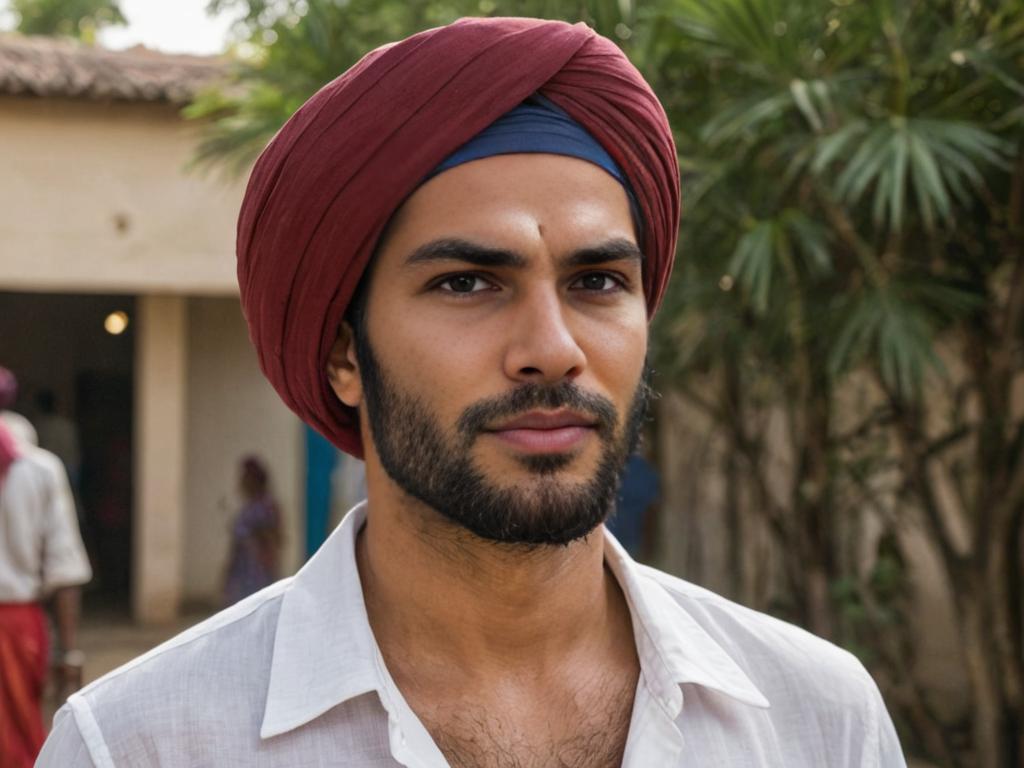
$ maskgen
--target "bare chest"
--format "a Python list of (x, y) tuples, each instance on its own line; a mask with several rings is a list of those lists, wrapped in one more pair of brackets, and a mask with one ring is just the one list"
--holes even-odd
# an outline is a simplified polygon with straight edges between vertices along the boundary
[(635, 678), (616, 684), (607, 680), (600, 686), (586, 692), (566, 697), (544, 697), (533, 707), (511, 706), (504, 708), (469, 703), (452, 703), (423, 712), (420, 717), (452, 768), (617, 768), (621, 765), (629, 729), (636, 682)]

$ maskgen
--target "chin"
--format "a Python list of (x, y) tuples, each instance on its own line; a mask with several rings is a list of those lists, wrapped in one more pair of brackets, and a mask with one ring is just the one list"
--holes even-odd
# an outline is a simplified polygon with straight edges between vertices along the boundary
[(581, 484), (591, 481), (599, 468), (600, 458), (596, 451), (589, 451), (585, 448), (566, 451), (535, 452), (531, 453), (522, 452), (506, 453), (494, 461), (479, 462), (492, 481), (499, 482), (503, 479), (507, 479), (511, 470), (516, 476), (525, 475), (527, 479), (555, 477), (563, 481), (574, 481)]

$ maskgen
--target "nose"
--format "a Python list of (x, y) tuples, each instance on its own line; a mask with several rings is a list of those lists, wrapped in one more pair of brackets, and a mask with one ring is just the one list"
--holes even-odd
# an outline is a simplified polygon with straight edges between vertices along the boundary
[(577, 378), (586, 367), (586, 356), (566, 319), (566, 309), (555, 290), (537, 290), (534, 295), (524, 297), (510, 321), (510, 338), (505, 357), (505, 373), (511, 379), (520, 383), (554, 384)]

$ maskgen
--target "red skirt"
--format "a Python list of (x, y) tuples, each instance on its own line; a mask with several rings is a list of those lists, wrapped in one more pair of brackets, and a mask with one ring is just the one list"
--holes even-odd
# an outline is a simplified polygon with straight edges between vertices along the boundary
[(0, 766), (7, 768), (31, 768), (45, 738), (41, 709), (42, 698), (49, 662), (49, 639), (45, 615), (37, 604), (0, 604)]

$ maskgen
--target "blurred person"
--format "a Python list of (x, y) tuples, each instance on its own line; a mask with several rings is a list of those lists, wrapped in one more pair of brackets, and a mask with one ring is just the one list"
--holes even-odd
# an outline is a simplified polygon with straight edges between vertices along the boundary
[(224, 605), (230, 605), (270, 585), (279, 578), (279, 562), (282, 538), (281, 523), (278, 507), (270, 492), (268, 471), (261, 459), (251, 456), (241, 461), (239, 487), (244, 503), (231, 524), (231, 546), (225, 574), (223, 593)]
[(647, 540), (649, 528), (650, 509), (657, 501), (660, 495), (660, 481), (656, 470), (645, 457), (638, 453), (633, 453), (628, 459), (622, 474), (614, 513), (606, 522), (606, 526), (632, 557), (640, 557), (649, 544)]
[(4, 423), (0, 423), (0, 767), (25, 768), (32, 765), (44, 739), (41, 707), (50, 659), (50, 639), (42, 601), (52, 599), (58, 643), (56, 687), (60, 701), (81, 686), (84, 655), (76, 646), (81, 585), (89, 581), (92, 572), (80, 536), (69, 484), (63, 465), (55, 455), (16, 438)]
[(36, 392), (34, 398), (35, 411), (34, 424), (38, 437), (38, 445), (58, 456), (64, 464), (73, 488), (77, 491), (78, 487), (81, 460), (78, 429), (74, 421), (60, 411), (57, 395), (50, 389), (44, 388)]
[(18, 381), (14, 374), (7, 368), (0, 366), (0, 420), (13, 434), (18, 441), (38, 446), (38, 436), (35, 428), (29, 420), (21, 414), (11, 410), (17, 401), (18, 387)]
[(875, 683), (854, 656), (794, 627), (635, 562), (602, 526), (615, 501), (618, 476), (637, 439), (646, 411), (648, 325), (663, 296), (674, 256), (679, 213), (679, 169), (670, 129), (658, 99), (618, 47), (586, 26), (521, 18), (465, 19), (377, 49), (310, 99), (277, 134), (254, 166), (240, 214), (237, 246), (242, 303), (263, 370), (287, 404), (341, 449), (366, 459), (367, 495), (298, 574), (239, 603), (72, 697), (58, 716), (40, 766), (272, 765), (462, 767), (670, 768), (687, 765), (891, 768), (905, 765), (893, 727)]

